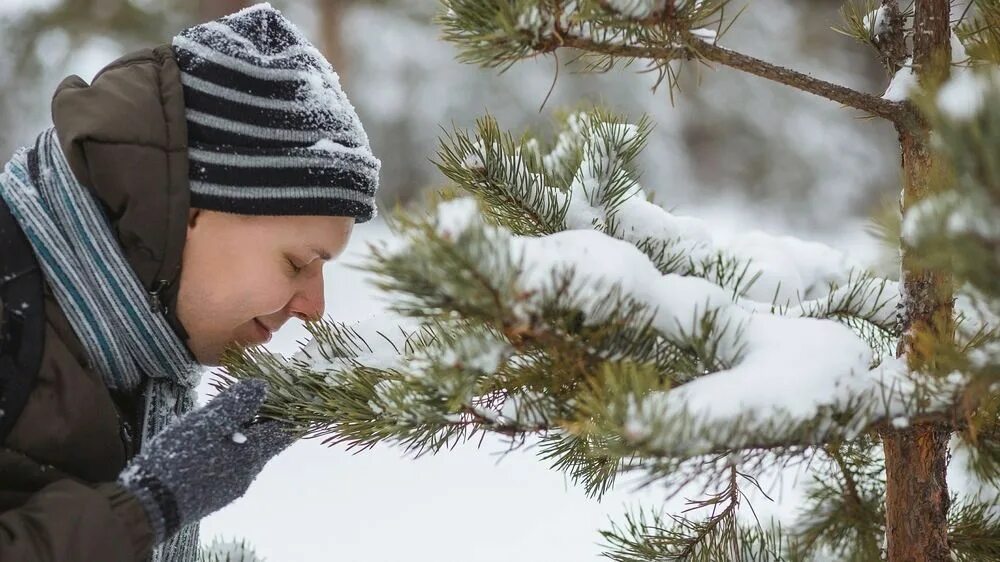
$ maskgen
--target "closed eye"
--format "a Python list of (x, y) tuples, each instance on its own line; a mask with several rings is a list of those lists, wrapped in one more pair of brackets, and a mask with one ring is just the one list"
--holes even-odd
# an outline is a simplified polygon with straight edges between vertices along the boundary
[(293, 273), (297, 274), (303, 270), (304, 268), (297, 266), (292, 260), (288, 259), (286, 259), (287, 264), (288, 263), (291, 268)]

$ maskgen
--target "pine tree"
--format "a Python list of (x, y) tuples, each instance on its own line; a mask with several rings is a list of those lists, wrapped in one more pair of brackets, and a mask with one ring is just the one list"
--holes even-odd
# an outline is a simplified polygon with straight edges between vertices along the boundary
[(214, 537), (210, 543), (203, 544), (199, 550), (198, 558), (198, 562), (265, 562), (264, 558), (260, 557), (255, 553), (254, 549), (243, 540), (236, 541), (236, 539), (228, 540), (218, 537)]
[[(600, 498), (621, 474), (632, 473), (675, 492), (698, 485), (703, 493), (683, 514), (642, 509), (602, 532), (611, 560), (983, 560), (1000, 558), (1000, 517), (993, 507), (1000, 469), (1000, 404), (994, 384), (1000, 374), (1000, 281), (1000, 157), (1000, 0), (980, 0), (961, 7), (942, 0), (848, 2), (842, 32), (870, 46), (892, 79), (885, 96), (863, 93), (735, 52), (720, 45), (737, 12), (724, 0), (445, 0), (439, 22), (466, 62), (499, 69), (538, 55), (567, 52), (595, 72), (642, 61), (672, 92), (684, 64), (729, 66), (831, 100), (873, 118), (889, 120), (899, 133), (902, 166), (900, 280), (880, 279), (829, 247), (761, 234), (739, 248), (717, 244), (705, 222), (672, 214), (649, 199), (635, 165), (652, 125), (598, 108), (564, 115), (553, 136), (508, 133), (488, 115), (471, 131), (456, 130), (443, 137), (436, 163), (454, 186), (441, 192), (429, 214), (396, 214), (393, 221), (407, 243), (396, 249), (373, 246), (368, 264), (404, 322), (388, 329), (382, 321), (352, 326), (326, 321), (306, 325), (313, 338), (292, 359), (249, 348), (226, 357), (228, 377), (265, 377), (274, 390), (265, 415), (288, 421), (311, 435), (363, 449), (383, 441), (419, 454), (435, 452), (488, 431), (516, 442), (536, 439), (540, 456)], [(737, 514), (764, 472), (788, 466), (804, 467), (813, 477), (798, 525), (747, 524)], [(754, 260), (754, 244), (798, 267), (791, 287)], [(966, 472), (980, 493), (958, 496), (947, 489), (948, 470)]]

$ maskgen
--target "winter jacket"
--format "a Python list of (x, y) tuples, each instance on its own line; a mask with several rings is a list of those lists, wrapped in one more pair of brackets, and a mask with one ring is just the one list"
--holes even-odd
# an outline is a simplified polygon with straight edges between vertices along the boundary
[[(45, 291), (45, 336), (42, 362), (34, 389), (6, 441), (0, 444), (0, 562), (71, 561), (130, 562), (148, 559), (153, 537), (146, 517), (136, 498), (113, 482), (135, 452), (142, 404), (141, 391), (130, 395), (110, 392), (99, 374), (89, 366), (81, 344), (46, 282)], [(129, 264), (150, 293), (157, 290), (168, 308), (168, 321), (184, 342), (188, 338), (174, 314), (189, 203), (187, 136), (180, 72), (168, 45), (128, 54), (101, 70), (90, 85), (75, 75), (62, 80), (52, 100), (52, 114), (59, 141), (78, 180), (102, 203)]]

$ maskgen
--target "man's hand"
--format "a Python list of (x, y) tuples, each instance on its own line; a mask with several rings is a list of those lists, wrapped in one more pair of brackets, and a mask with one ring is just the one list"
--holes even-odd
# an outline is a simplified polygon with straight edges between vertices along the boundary
[(137, 496), (149, 516), (156, 544), (170, 537), (183, 525), (200, 519), (241, 497), (267, 462), (290, 445), (295, 439), (280, 422), (250, 423), (263, 403), (267, 392), (267, 382), (260, 380), (244, 380), (226, 389), (202, 408), (190, 411), (154, 437), (141, 453), (134, 457), (119, 476), (119, 483)]

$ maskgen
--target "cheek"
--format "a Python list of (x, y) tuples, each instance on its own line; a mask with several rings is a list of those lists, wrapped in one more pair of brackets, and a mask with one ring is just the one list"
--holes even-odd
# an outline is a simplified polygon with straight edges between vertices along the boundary
[(193, 252), (185, 255), (181, 278), (179, 311), (184, 311), (189, 319), (196, 319), (203, 331), (220, 333), (232, 330), (256, 317), (268, 315), (280, 309), (287, 301), (288, 280), (282, 277), (279, 272), (269, 272), (254, 264), (244, 256), (223, 256), (210, 252)]
[(241, 312), (243, 319), (250, 320), (256, 317), (271, 315), (281, 310), (288, 302), (292, 293), (288, 279), (282, 274), (268, 273), (259, 269), (254, 272), (243, 276), (235, 283), (231, 295), (233, 306)]
[(283, 258), (275, 249), (265, 248), (262, 240), (253, 239), (250, 232), (238, 237), (232, 231), (199, 233), (188, 240), (188, 245), (185, 249), (181, 291), (191, 297), (188, 306), (191, 316), (198, 316), (204, 330), (219, 335), (240, 329), (254, 318), (272, 315), (283, 309), (294, 294), (293, 280), (284, 268)]
[(209, 265), (203, 264), (195, 260), (185, 261), (181, 272), (178, 302), (178, 311), (188, 330), (203, 333), (215, 332), (220, 324), (228, 322), (227, 309), (231, 308), (229, 300), (232, 296), (224, 283), (220, 282), (222, 275)]

